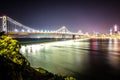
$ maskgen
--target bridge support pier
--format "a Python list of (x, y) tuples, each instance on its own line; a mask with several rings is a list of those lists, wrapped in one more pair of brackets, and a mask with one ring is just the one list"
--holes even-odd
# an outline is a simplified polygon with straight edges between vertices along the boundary
[(62, 34), (62, 38), (65, 39), (66, 38), (65, 35), (66, 34)]
[(72, 35), (72, 39), (75, 39), (76, 38), (75, 35)]

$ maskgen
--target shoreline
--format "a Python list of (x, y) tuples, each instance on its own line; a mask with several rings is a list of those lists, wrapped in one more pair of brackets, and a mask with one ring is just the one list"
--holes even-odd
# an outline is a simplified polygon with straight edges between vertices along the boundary
[(65, 42), (74, 42), (86, 40), (89, 40), (91, 38), (84, 38), (82, 39), (78, 39), (66, 40), (53, 41), (44, 41), (46, 42), (42, 41), (30, 41), (24, 42), (20, 42), (21, 45), (25, 45), (38, 44), (48, 44), (51, 43), (49, 44), (54, 43), (62, 42), (60, 43)]

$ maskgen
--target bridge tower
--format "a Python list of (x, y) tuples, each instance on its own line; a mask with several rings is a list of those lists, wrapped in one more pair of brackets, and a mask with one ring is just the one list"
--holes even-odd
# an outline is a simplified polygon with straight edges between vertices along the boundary
[(55, 31), (60, 33), (62, 34), (60, 34), (63, 39), (67, 38), (68, 37), (68, 33), (72, 33), (64, 26), (63, 26), (59, 29)]
[(7, 17), (6, 16), (2, 16), (2, 31), (7, 32)]

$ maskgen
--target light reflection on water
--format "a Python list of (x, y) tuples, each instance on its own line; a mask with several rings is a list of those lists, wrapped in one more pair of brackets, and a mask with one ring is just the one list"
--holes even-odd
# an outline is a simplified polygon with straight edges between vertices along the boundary
[(110, 39), (109, 41), (109, 45), (108, 49), (110, 50), (109, 53), (108, 58), (111, 65), (113, 67), (116, 69), (120, 69), (120, 41), (117, 39), (112, 39), (114, 40)]
[[(116, 70), (120, 70), (120, 43), (119, 43), (120, 41), (116, 39), (102, 40), (92, 39), (94, 40), (82, 41), (68, 41), (58, 42), (39, 44), (35, 44), (23, 46), (22, 45), (21, 52), (30, 62), (32, 67), (41, 67), (49, 71), (50, 72), (57, 74), (64, 75), (74, 75), (78, 74), (87, 75), (91, 74), (96, 75), (96, 71), (100, 74), (104, 73), (104, 71), (114, 70), (115, 73)], [(109, 67), (109, 69), (106, 69), (106, 67)]]

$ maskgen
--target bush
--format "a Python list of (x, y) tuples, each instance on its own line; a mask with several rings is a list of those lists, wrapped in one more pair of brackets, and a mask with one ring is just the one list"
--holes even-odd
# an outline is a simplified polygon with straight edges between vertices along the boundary
[(30, 65), (30, 63), (26, 60), (24, 56), (21, 56), (23, 55), (19, 53), (19, 51), (21, 47), (21, 46), (17, 40), (15, 40), (8, 36), (1, 36), (0, 39), (0, 55), (5, 57), (6, 58), (10, 59), (11, 60), (15, 63), (22, 65)]

